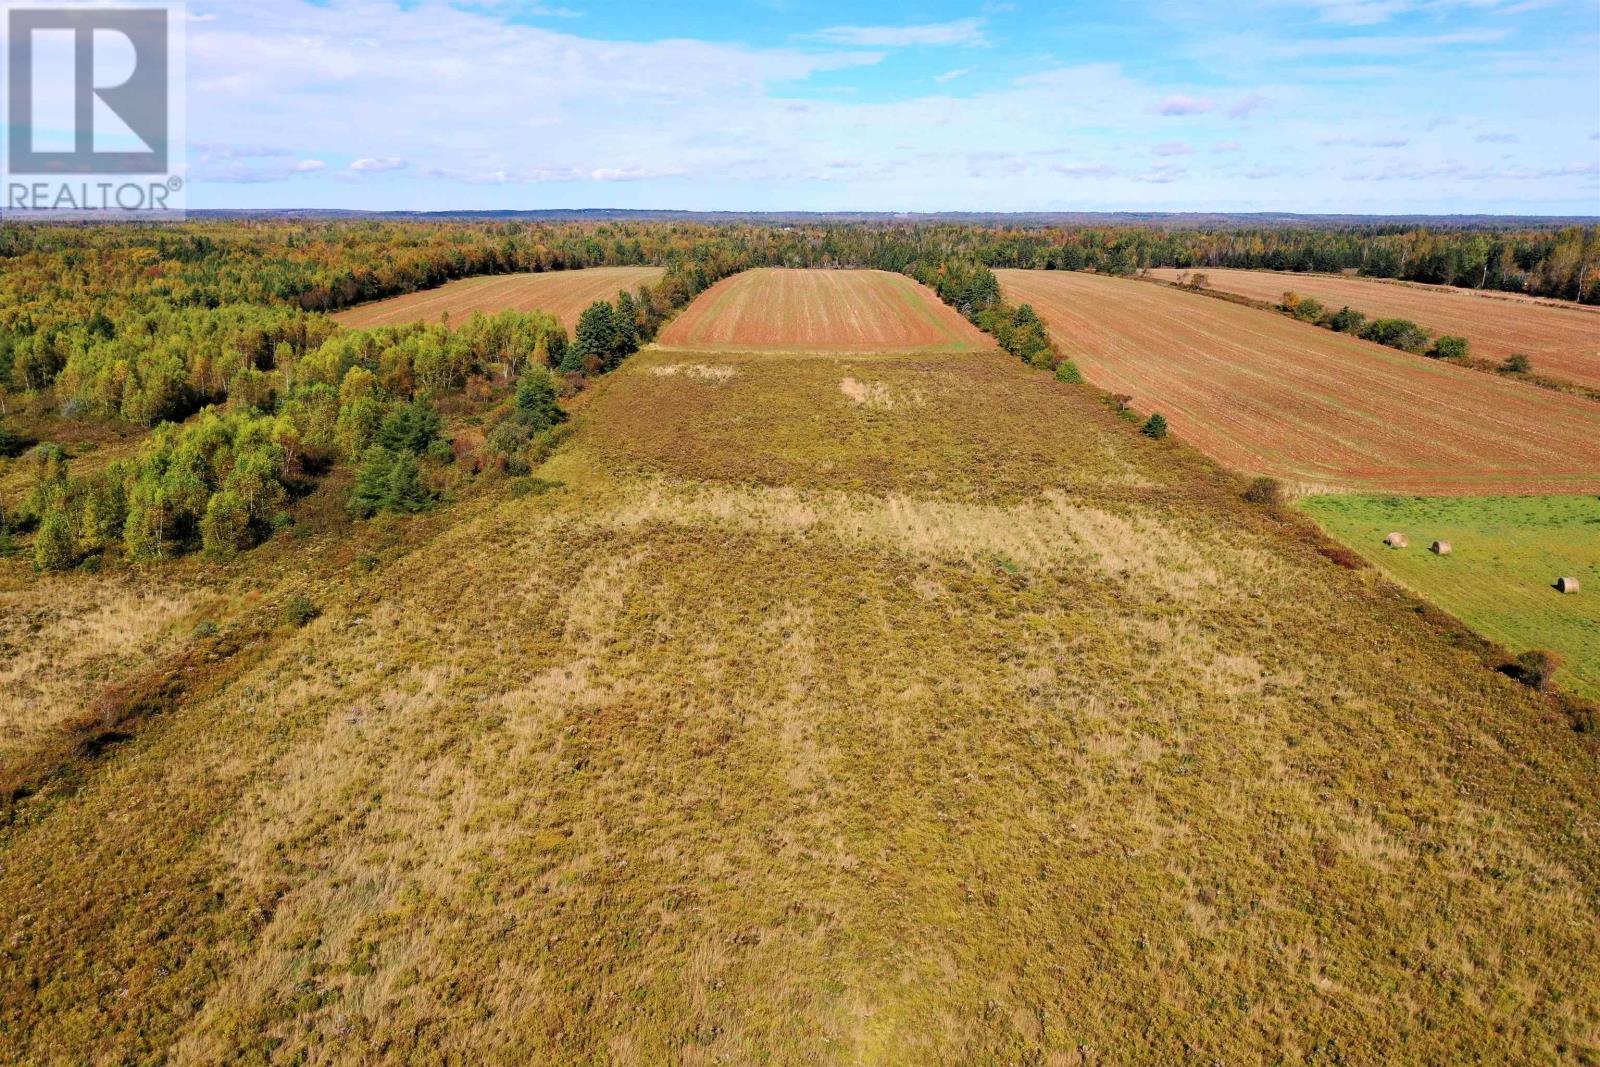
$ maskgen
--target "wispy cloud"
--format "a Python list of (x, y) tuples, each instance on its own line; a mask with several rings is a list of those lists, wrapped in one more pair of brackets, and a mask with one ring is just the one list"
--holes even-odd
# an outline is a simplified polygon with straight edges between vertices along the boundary
[(964, 77), (970, 73), (970, 68), (959, 68), (936, 75), (933, 80), (938, 83), (945, 84), (958, 79)]
[(407, 161), (399, 157), (387, 157), (383, 158), (364, 158), (358, 159), (351, 163), (349, 168), (352, 172), (363, 173), (380, 173), (401, 170), (407, 166)]
[(1211, 99), (1183, 94), (1175, 94), (1165, 98), (1156, 106), (1157, 113), (1166, 116), (1184, 116), (1204, 114), (1214, 109), (1214, 103)]
[(1234, 119), (1244, 119), (1249, 117), (1257, 111), (1269, 106), (1271, 102), (1270, 98), (1264, 94), (1257, 92), (1252, 92), (1234, 103), (1227, 109), (1228, 117)]
[(983, 18), (965, 18), (947, 22), (894, 26), (873, 26), (843, 25), (826, 28), (811, 35), (810, 39), (829, 44), (856, 47), (872, 47), (893, 48), (980, 45), (986, 43)]
[(1193, 147), (1181, 141), (1167, 141), (1155, 145), (1152, 149), (1152, 153), (1157, 156), (1166, 157), (1190, 155), (1194, 153)]

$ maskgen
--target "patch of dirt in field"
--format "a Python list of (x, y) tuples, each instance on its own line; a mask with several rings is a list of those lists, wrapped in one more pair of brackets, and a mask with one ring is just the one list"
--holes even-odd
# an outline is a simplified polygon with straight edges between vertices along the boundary
[(1174, 433), (1241, 473), (1274, 475), (1304, 487), (1361, 488), (1418, 493), (1585, 492), (1600, 490), (1600, 403), (1507, 380), (1341, 335), (1269, 312), (1147, 283), (1078, 273), (1004, 270), (997, 272), (1010, 299), (1031, 303), (1090, 381), (1109, 392), (1130, 395), (1136, 412), (1165, 414)]
[(853, 403), (857, 405), (885, 411), (893, 409), (896, 403), (894, 395), (887, 386), (880, 382), (863, 382), (851, 377), (845, 377), (840, 384), (841, 392)]
[(738, 372), (733, 366), (717, 364), (700, 364), (666, 364), (652, 368), (651, 373), (659, 377), (672, 377), (680, 374), (692, 379), (713, 384), (722, 384), (734, 377)]

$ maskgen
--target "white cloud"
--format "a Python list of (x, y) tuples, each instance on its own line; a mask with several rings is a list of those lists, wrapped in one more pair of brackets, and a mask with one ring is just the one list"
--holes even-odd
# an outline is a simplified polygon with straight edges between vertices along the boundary
[[(734, 208), (814, 207), (931, 209), (1172, 206), (1167, 189), (1198, 210), (1241, 201), (1240, 176), (1256, 174), (1252, 203), (1297, 209), (1383, 210), (1399, 201), (1340, 181), (1345, 172), (1377, 174), (1399, 153), (1359, 153), (1318, 141), (1352, 137), (1351, 115), (1362, 116), (1354, 135), (1378, 142), (1418, 138), (1416, 169), (1459, 158), (1464, 169), (1424, 195), (1443, 203), (1454, 182), (1472, 183), (1471, 194), (1594, 203), (1600, 187), (1591, 174), (1565, 168), (1573, 140), (1595, 129), (1582, 94), (1520, 80), (1441, 82), (1435, 67), (1408, 82), (1305, 84), (1300, 62), (1229, 72), (1236, 89), (1132, 77), (1113, 62), (1059, 67), (1039, 58), (1019, 67), (1032, 72), (997, 86), (987, 65), (981, 91), (951, 95), (940, 88), (963, 73), (939, 68), (891, 84), (905, 96), (826, 95), (808, 78), (837, 71), (826, 88), (850, 89), (848, 71), (882, 61), (891, 38), (863, 49), (816, 42), (765, 47), (691, 40), (633, 41), (588, 38), (437, 0), (255, 0), (189, 29), (195, 206), (310, 203), (371, 207), (610, 206)], [(1515, 172), (1473, 136), (1514, 127), (1523, 141)], [(1460, 121), (1423, 138), (1421, 127), (1433, 115), (1460, 115)], [(1150, 169), (1128, 159), (1168, 143), (1198, 150), (1145, 157)], [(1274, 121), (1242, 127), (1223, 120), (1249, 117), (1271, 103)], [(292, 182), (292, 192), (241, 183)], [(1285, 167), (1294, 175), (1274, 184), (1266, 174)], [(228, 192), (203, 193), (207, 182), (230, 183)], [(345, 164), (358, 145), (363, 166)]]
[(961, 68), (948, 71), (935, 76), (933, 80), (938, 83), (944, 84), (966, 76), (970, 73), (970, 68)]
[(352, 162), (349, 169), (354, 172), (367, 173), (378, 173), (402, 170), (408, 165), (405, 159), (398, 157), (386, 157), (384, 158), (361, 158)]
[(965, 18), (948, 22), (898, 26), (853, 26), (849, 25), (829, 27), (811, 35), (811, 39), (834, 45), (893, 48), (971, 45), (980, 45), (987, 42), (983, 31), (984, 20), (980, 18)]
[(1188, 155), (1193, 154), (1194, 150), (1190, 145), (1179, 141), (1167, 141), (1155, 145), (1152, 150), (1154, 155), (1165, 157)]

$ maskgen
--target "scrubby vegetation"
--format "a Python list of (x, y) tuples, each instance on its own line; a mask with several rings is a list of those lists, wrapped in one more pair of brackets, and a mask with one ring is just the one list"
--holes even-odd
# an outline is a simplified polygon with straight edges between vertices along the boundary
[(1363, 313), (1344, 306), (1335, 312), (1326, 310), (1320, 301), (1287, 290), (1278, 306), (1283, 311), (1296, 319), (1339, 332), (1352, 333), (1364, 339), (1412, 353), (1425, 354), (1438, 358), (1464, 359), (1469, 353), (1469, 344), (1465, 338), (1447, 335), (1435, 339), (1429, 331), (1412, 321), (1398, 318), (1377, 318), (1369, 321)]

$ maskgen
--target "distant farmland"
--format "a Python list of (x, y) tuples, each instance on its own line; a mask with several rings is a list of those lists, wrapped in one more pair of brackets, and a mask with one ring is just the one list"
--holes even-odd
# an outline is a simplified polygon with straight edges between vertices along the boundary
[(1246, 473), (1274, 475), (1312, 486), (1434, 494), (1592, 491), (1600, 487), (1600, 404), (1418, 357), (1254, 309), (1142, 282), (1077, 273), (1008, 270), (997, 272), (1008, 299), (1033, 304), (1062, 346), (1096, 386), (1130, 396), (1136, 410), (1164, 412), (1176, 433), (1221, 461)]
[[(1313, 297), (1334, 310), (1345, 305), (1374, 317), (1408, 318), (1436, 333), (1465, 336), (1472, 344), (1472, 355), (1500, 362), (1513, 353), (1529, 355), (1536, 373), (1593, 387), (1600, 387), (1600, 308), (1447, 287), (1362, 278), (1260, 271), (1197, 268), (1187, 273), (1205, 273), (1212, 288), (1258, 300), (1278, 302), (1286, 290)], [(1174, 281), (1181, 271), (1157, 268), (1149, 274), (1165, 281)]]
[(755, 269), (727, 278), (702, 295), (661, 334), (660, 343), (666, 347), (732, 351), (929, 352), (977, 351), (993, 347), (993, 343), (928, 290), (904, 275), (872, 270), (819, 270)]
[(665, 270), (655, 267), (598, 267), (588, 269), (486, 276), (459, 280), (440, 287), (355, 307), (332, 317), (346, 326), (362, 328), (403, 324), (422, 321), (436, 322), (447, 312), (452, 320), (464, 319), (476, 311), (491, 314), (507, 310), (522, 312), (540, 310), (553, 314), (570, 328), (584, 309), (596, 300), (612, 300), (621, 289), (631, 291), (660, 279)]

